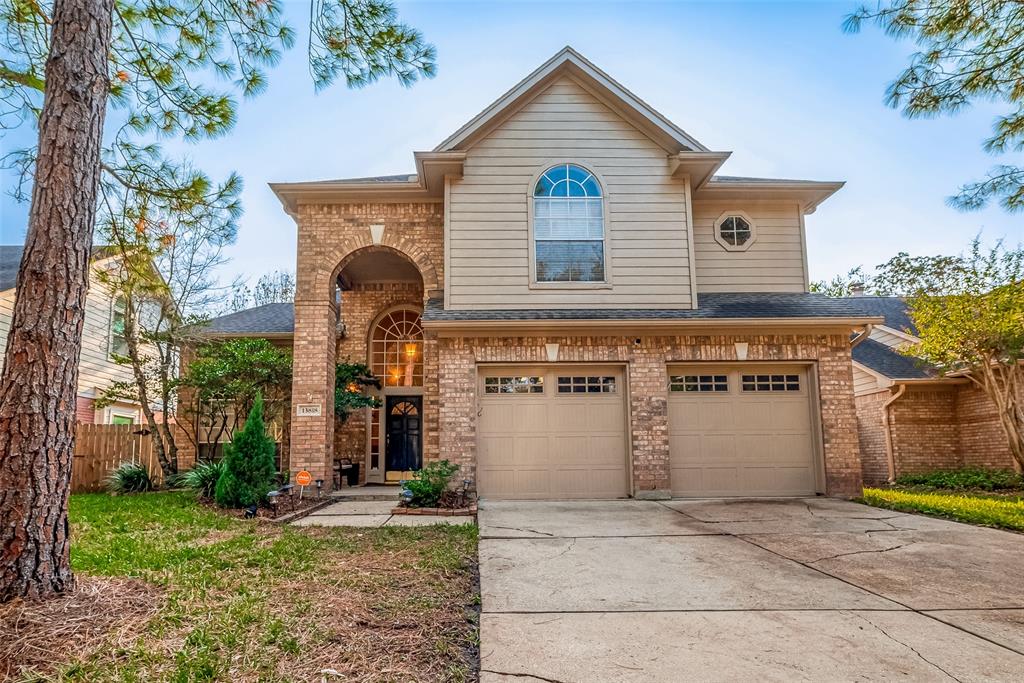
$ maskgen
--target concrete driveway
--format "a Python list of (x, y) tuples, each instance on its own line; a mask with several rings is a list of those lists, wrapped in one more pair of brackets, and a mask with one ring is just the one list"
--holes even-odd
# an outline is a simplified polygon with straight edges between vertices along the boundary
[(479, 513), (482, 605), (481, 629), (482, 683), (537, 680), (557, 683), (604, 681), (782, 680), (1020, 681), (1024, 674), (1024, 536), (876, 509), (843, 501), (817, 498), (743, 501), (483, 502)]

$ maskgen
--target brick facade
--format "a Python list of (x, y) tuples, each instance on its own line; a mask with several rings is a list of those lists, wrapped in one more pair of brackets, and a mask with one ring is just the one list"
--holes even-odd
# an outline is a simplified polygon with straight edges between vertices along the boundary
[[(860, 494), (861, 474), (849, 344), (845, 333), (808, 335), (624, 336), (437, 337), (428, 327), (424, 337), (423, 460), (447, 459), (462, 465), (465, 477), (475, 480), (477, 365), (486, 362), (547, 363), (546, 342), (560, 344), (559, 362), (619, 362), (628, 366), (629, 402), (633, 486), (636, 496), (665, 496), (670, 489), (668, 426), (667, 364), (698, 361), (735, 362), (734, 341), (748, 342), (748, 361), (805, 361), (816, 366), (827, 494), (850, 497)], [(439, 204), (300, 205), (296, 216), (299, 236), (294, 344), (293, 417), (291, 429), (291, 470), (304, 468), (330, 482), (329, 462), (343, 455), (361, 463), (366, 447), (366, 414), (353, 415), (347, 424), (335, 428), (332, 412), (334, 364), (344, 358), (365, 362), (370, 325), (383, 311), (398, 305), (422, 305), (424, 299), (440, 294), (443, 283), (443, 207)], [(377, 250), (391, 250), (415, 264), (423, 279), (423, 285), (356, 283), (334, 303), (338, 272), (354, 259)], [(297, 417), (295, 410), (299, 404), (322, 405), (322, 415)], [(379, 242), (374, 244), (371, 226), (385, 226)], [(338, 339), (338, 322), (344, 322), (345, 336)]]
[[(308, 469), (315, 477), (330, 481), (330, 464), (335, 456), (335, 433), (332, 407), (333, 399), (334, 367), (340, 355), (366, 359), (366, 337), (370, 320), (381, 311), (373, 309), (374, 305), (389, 297), (408, 299), (409, 292), (364, 290), (341, 295), (341, 310), (334, 304), (338, 273), (358, 255), (384, 250), (402, 255), (416, 266), (423, 280), (417, 303), (422, 304), (425, 298), (439, 295), (443, 284), (443, 206), (439, 203), (362, 203), (333, 205), (300, 205), (296, 217), (298, 228), (298, 252), (295, 315), (293, 382), (293, 418), (291, 428), (291, 466), (293, 470)], [(365, 418), (356, 415), (338, 434), (339, 446), (348, 453), (356, 453), (360, 423), (365, 434)], [(299, 417), (295, 412), (298, 405), (320, 406), (321, 415)], [(337, 325), (339, 318), (345, 323), (346, 337), (338, 344)], [(380, 241), (375, 244), (371, 226), (384, 226)]]
[[(908, 385), (907, 391), (889, 406), (889, 420), (895, 476), (969, 467), (1013, 469), (1013, 461), (992, 405), (982, 391), (973, 385), (949, 383), (915, 387)], [(856, 401), (864, 483), (875, 485), (887, 482), (889, 475), (882, 406), (896, 391), (895, 389), (858, 396)]]
[(855, 397), (863, 481), (867, 484), (879, 484), (888, 480), (888, 455), (883, 417), (883, 406), (892, 395), (887, 391), (881, 391)]
[(440, 457), (460, 464), (466, 477), (475, 480), (477, 363), (547, 363), (546, 343), (559, 343), (559, 363), (586, 362), (624, 363), (628, 367), (633, 486), (636, 497), (667, 497), (670, 487), (667, 397), (667, 364), (700, 361), (735, 362), (734, 342), (747, 341), (749, 361), (812, 361), (817, 367), (827, 494), (850, 497), (860, 494), (861, 473), (848, 339), (843, 335), (772, 335), (740, 336), (710, 336), (504, 337), (444, 338), (437, 340), (439, 371), (438, 430), (440, 441), (437, 451), (425, 449), (425, 458)]

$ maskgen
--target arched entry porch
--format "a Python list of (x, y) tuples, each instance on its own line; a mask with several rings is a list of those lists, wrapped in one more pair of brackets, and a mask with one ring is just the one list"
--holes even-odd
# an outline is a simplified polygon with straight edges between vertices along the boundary
[[(305, 468), (330, 486), (335, 461), (344, 459), (360, 465), (361, 481), (382, 483), (408, 477), (411, 470), (419, 468), (426, 454), (427, 419), (433, 412), (434, 396), (427, 396), (425, 377), (432, 360), (419, 321), (426, 295), (436, 286), (434, 270), (421, 254), (409, 255), (390, 245), (379, 244), (360, 247), (339, 257), (329, 276), (330, 287), (303, 287), (301, 274), (296, 300), (296, 317), (291, 458), (293, 470)], [(381, 383), (379, 407), (354, 412), (344, 424), (334, 416), (334, 367), (341, 362), (365, 363)], [(322, 397), (321, 410), (317, 409), (317, 397)]]

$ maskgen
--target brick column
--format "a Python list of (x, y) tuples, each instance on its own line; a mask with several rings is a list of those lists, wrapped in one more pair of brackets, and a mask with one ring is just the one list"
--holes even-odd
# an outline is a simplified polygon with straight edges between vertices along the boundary
[[(334, 377), (336, 358), (336, 308), (328, 301), (303, 301), (297, 299), (295, 303), (295, 318), (290, 455), (290, 467), (292, 472), (304, 469), (309, 471), (315, 479), (323, 479), (328, 490), (332, 485), (332, 467), (334, 439)], [(320, 416), (298, 416), (297, 411), (300, 405), (320, 405)]]
[(666, 499), (671, 497), (671, 472), (669, 448), (667, 402), (668, 396), (666, 359), (664, 346), (645, 346), (634, 349), (629, 365), (630, 433), (632, 444), (634, 497), (640, 499)]
[(476, 400), (477, 378), (474, 350), (462, 339), (445, 339), (436, 342), (439, 390), (437, 405), (438, 447), (438, 459), (449, 461), (460, 465), (463, 477), (476, 481)]
[(862, 494), (862, 473), (856, 409), (854, 402), (851, 351), (848, 341), (845, 337), (834, 337), (830, 339), (831, 346), (820, 349), (818, 369), (819, 395), (825, 456), (826, 495), (851, 499)]

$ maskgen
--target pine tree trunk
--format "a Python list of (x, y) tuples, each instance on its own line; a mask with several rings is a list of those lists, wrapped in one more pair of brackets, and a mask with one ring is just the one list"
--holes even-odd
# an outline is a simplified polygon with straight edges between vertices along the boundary
[(43, 599), (71, 588), (67, 508), (73, 452), (79, 356), (89, 276), (89, 265), (100, 171), (100, 148), (109, 83), (108, 66), (113, 0), (56, 0), (53, 10), (51, 44), (46, 67), (46, 92), (39, 125), (39, 144), (26, 244), (18, 277), (16, 299), (6, 349), (6, 361), (0, 384), (0, 603), (19, 596)]

